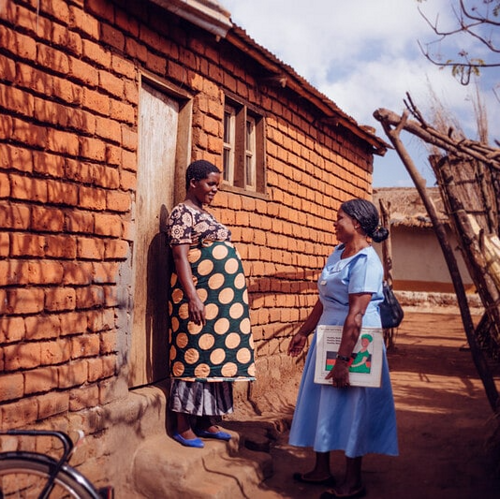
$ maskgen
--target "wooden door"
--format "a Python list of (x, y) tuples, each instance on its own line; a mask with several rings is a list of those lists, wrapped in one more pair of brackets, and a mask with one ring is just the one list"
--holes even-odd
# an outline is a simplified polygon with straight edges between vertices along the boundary
[(135, 387), (151, 383), (167, 376), (168, 356), (168, 310), (167, 305), (169, 272), (169, 254), (164, 230), (167, 218), (174, 204), (176, 179), (176, 155), (178, 136), (179, 102), (147, 84), (143, 82), (140, 90), (139, 113), (139, 144), (136, 200), (133, 213), (135, 230), (132, 260), (133, 284), (133, 298), (132, 341), (130, 363), (130, 386)]

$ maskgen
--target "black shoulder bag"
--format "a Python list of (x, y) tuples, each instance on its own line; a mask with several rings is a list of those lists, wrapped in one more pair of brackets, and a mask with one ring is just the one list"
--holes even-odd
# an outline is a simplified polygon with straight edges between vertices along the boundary
[(399, 326), (404, 317), (404, 312), (392, 290), (384, 280), (383, 287), (384, 301), (379, 306), (381, 318), (382, 328), (385, 329), (395, 328)]

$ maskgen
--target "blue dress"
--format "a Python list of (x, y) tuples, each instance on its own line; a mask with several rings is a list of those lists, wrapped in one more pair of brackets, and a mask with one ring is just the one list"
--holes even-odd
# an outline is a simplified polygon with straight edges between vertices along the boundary
[[(315, 333), (306, 359), (289, 438), (290, 445), (305, 447), (312, 447), (317, 452), (325, 452), (342, 449), (347, 457), (354, 458), (370, 453), (398, 456), (398, 449), (395, 408), (385, 349), (383, 355), (382, 383), (380, 388), (351, 387), (339, 389), (329, 385), (314, 384), (314, 376), (316, 352), (316, 336)], [(328, 259), (319, 279), (319, 296), (324, 308), (318, 325), (343, 325), (348, 313), (349, 293), (372, 293), (372, 297), (363, 318), (363, 326), (381, 327), (378, 305), (383, 299), (382, 288), (383, 270), (379, 257), (370, 245), (350, 258), (342, 259), (343, 245), (339, 245)]]

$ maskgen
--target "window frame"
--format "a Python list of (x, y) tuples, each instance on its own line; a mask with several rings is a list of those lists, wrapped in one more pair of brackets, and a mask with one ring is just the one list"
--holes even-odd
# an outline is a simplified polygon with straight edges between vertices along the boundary
[[(265, 143), (265, 117), (259, 110), (247, 104), (243, 104), (232, 96), (226, 95), (224, 107), (223, 134), (223, 187), (229, 190), (233, 190), (257, 196), (266, 196), (266, 166)], [(228, 122), (233, 127), (227, 135), (226, 125)], [(227, 120), (227, 115), (234, 116), (234, 119)], [(248, 133), (249, 123), (251, 127), (250, 135)]]

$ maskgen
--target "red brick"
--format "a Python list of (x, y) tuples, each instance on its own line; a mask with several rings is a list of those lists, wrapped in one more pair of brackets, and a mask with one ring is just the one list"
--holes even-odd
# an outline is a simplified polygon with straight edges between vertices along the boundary
[(110, 117), (119, 121), (128, 123), (129, 124), (135, 124), (135, 107), (127, 103), (111, 99), (110, 104)]
[(66, 1), (64, 0), (50, 0), (52, 1), (46, 2), (39, 6), (41, 12), (46, 12), (51, 17), (56, 18), (62, 23), (67, 25), (70, 21), (70, 11)]
[[(95, 234), (100, 235), (115, 237), (119, 237), (122, 235), (122, 231), (121, 216), (112, 214), (95, 214)], [(120, 207), (115, 207), (115, 210), (118, 211)], [(111, 203), (110, 206), (114, 206)]]
[(146, 68), (155, 73), (163, 75), (166, 71), (166, 60), (164, 57), (158, 56), (150, 52), (147, 53)]
[(50, 151), (56, 152), (62, 154), (67, 154), (73, 156), (79, 156), (79, 138), (75, 133), (69, 132), (53, 129), (48, 129), (47, 134), (47, 146)]
[(30, 261), (28, 267), (28, 279), (30, 284), (43, 284), (47, 285), (54, 284), (61, 284), (63, 277), (63, 264), (57, 261), (51, 260), (36, 260), (34, 261)]
[(35, 172), (55, 177), (60, 178), (64, 177), (65, 165), (65, 160), (62, 156), (54, 155), (49, 153), (38, 151), (33, 151), (33, 169)]
[[(135, 81), (137, 74), (137, 69), (134, 63), (118, 55), (111, 55), (111, 68), (114, 72), (126, 77)], [(107, 67), (110, 65), (105, 65), (103, 66)]]
[(39, 343), (33, 342), (25, 343), (14, 345), (9, 345), (4, 347), (4, 353), (5, 371), (16, 371), (22, 369), (30, 369), (40, 365), (41, 353), (41, 348)]
[(119, 277), (119, 263), (115, 262), (106, 262), (102, 263), (93, 263), (93, 282), (98, 284), (107, 283), (113, 284), (116, 283)]
[(68, 30), (67, 26), (63, 26), (54, 23), (52, 27), (52, 40), (55, 45), (59, 47), (63, 50), (80, 57), (82, 53), (82, 40), (79, 34), (72, 31)]
[(99, 353), (99, 335), (95, 334), (85, 334), (87, 335), (76, 336), (72, 338), (71, 345), (71, 353), (72, 359), (97, 356)]
[(44, 395), (38, 396), (37, 399), (39, 407), (38, 412), (38, 419), (45, 419), (58, 414), (61, 414), (69, 410), (69, 394), (66, 392), (56, 393), (58, 392), (54, 392)]
[(121, 52), (123, 52), (125, 47), (125, 38), (123, 33), (109, 25), (105, 24), (101, 24), (101, 36), (100, 40), (104, 43), (109, 45), (117, 49)]
[[(116, 167), (121, 165), (122, 152), (122, 148), (120, 147), (108, 144), (106, 146), (106, 159), (105, 161), (107, 166)], [(117, 170), (113, 170), (113, 175), (118, 183), (113, 187), (119, 187), (119, 173)], [(101, 185), (105, 186), (101, 182), (100, 186)]]
[(59, 74), (66, 75), (69, 73), (69, 63), (68, 56), (54, 48), (39, 43), (37, 46), (37, 62), (43, 67), (49, 68)]
[(11, 259), (11, 260), (0, 261), (0, 285), (4, 286), (18, 284), (28, 284), (28, 262), (21, 260), (15, 260)]
[(117, 9), (115, 15), (115, 21), (118, 27), (119, 27), (124, 31), (133, 35), (137, 38), (139, 35), (139, 21), (132, 17), (133, 13), (129, 14), (129, 12), (125, 12)]
[(129, 244), (127, 241), (119, 240), (113, 240), (106, 242), (105, 249), (105, 259), (120, 259), (122, 260), (126, 258), (129, 252)]
[(79, 186), (79, 203), (80, 207), (98, 210), (102, 210), (106, 208), (106, 193), (103, 189), (99, 189), (83, 186)]
[(87, 159), (103, 162), (106, 157), (106, 146), (104, 142), (100, 139), (89, 137), (81, 137), (80, 142), (80, 156), (81, 156)]
[(44, 368), (39, 368), (25, 373), (25, 394), (30, 395), (36, 393), (41, 393), (50, 391), (58, 386), (57, 371), (57, 367), (46, 367)]
[(96, 134), (99, 136), (113, 141), (119, 143), (121, 139), (121, 124), (117, 121), (106, 118), (100, 117), (96, 117)]
[(102, 306), (104, 303), (104, 292), (103, 287), (94, 285), (92, 286), (88, 286), (81, 288), (77, 288), (76, 293), (76, 301), (78, 309), (88, 309), (93, 308), (97, 306)]
[(138, 86), (136, 81), (132, 81), (126, 80), (124, 83), (124, 96), (127, 101), (134, 105), (138, 105), (139, 101), (139, 93)]
[(8, 174), (4, 173), (0, 173), (0, 198), (6, 198), (10, 196), (10, 187), (9, 178)]
[(45, 307), (47, 310), (52, 312), (57, 311), (66, 311), (75, 309), (76, 299), (76, 291), (72, 288), (56, 288), (52, 289), (48, 289), (45, 294)]
[[(11, 343), (16, 342), (22, 340), (25, 336), (25, 328), (24, 319), (21, 317), (3, 317), (0, 323), (0, 343)], [(2, 298), (6, 297), (5, 293)]]
[(73, 206), (77, 205), (78, 201), (78, 189), (76, 185), (65, 182), (54, 181), (52, 180), (47, 180), (47, 202), (55, 204), (63, 204)]
[(137, 156), (135, 152), (132, 152), (124, 150), (122, 154), (122, 167), (127, 170), (129, 170), (135, 172), (137, 171)]
[(98, 260), (102, 260), (104, 255), (104, 241), (97, 239), (79, 237), (77, 241), (78, 254), (78, 258), (87, 259)]
[(46, 341), (41, 343), (41, 365), (51, 365), (64, 363), (69, 361), (71, 357), (71, 340), (64, 338), (54, 341)]
[(107, 92), (116, 97), (121, 98), (124, 93), (124, 84), (121, 78), (119, 78), (110, 73), (106, 70), (102, 70), (98, 72), (99, 82), (99, 86)]
[[(0, 72), (4, 81), (14, 82), (16, 77), (16, 66), (15, 61), (5, 56), (0, 59)], [(6, 47), (6, 45), (2, 44), (2, 32), (6, 29), (0, 26), (0, 46)]]
[(2, 374), (0, 386), (0, 402), (5, 402), (11, 400), (19, 399), (23, 397), (24, 391), (24, 376), (20, 373), (15, 373), (13, 374)]
[(37, 54), (37, 43), (33, 37), (29, 36), (19, 33), (15, 33), (15, 47), (16, 53), (19, 59), (23, 59), (31, 61), (35, 61)]
[(65, 365), (59, 366), (59, 389), (65, 389), (70, 388), (84, 384), (87, 380), (88, 375), (87, 362), (78, 360)]
[(70, 57), (69, 60), (70, 70), (69, 75), (78, 81), (88, 86), (97, 87), (99, 83), (99, 74), (97, 69), (93, 66), (75, 57)]
[(91, 39), (97, 39), (99, 35), (99, 21), (93, 16), (83, 11), (83, 9), (79, 7), (75, 6), (70, 6), (70, 27), (75, 27), (80, 31), (90, 36)]
[(99, 405), (99, 389), (97, 385), (92, 385), (90, 386), (85, 386), (71, 391), (70, 398), (70, 411), (79, 411), (93, 407)]
[(20, 89), (10, 86), (0, 84), (0, 101), (5, 108), (17, 114), (28, 116), (32, 116), (34, 112), (34, 99), (32, 95), (27, 93)]
[(38, 416), (38, 401), (34, 398), (26, 398), (21, 400), (18, 400), (12, 404), (7, 404), (0, 407), (2, 426), (5, 429), (11, 429), (22, 428), (36, 421)]
[(137, 177), (134, 171), (121, 170), (120, 175), (120, 188), (126, 191), (133, 190), (137, 189), (136, 188), (137, 182)]
[(112, 191), (108, 191), (107, 196), (107, 200), (106, 204), (108, 210), (116, 212), (124, 213), (129, 211), (131, 207), (131, 199), (130, 194), (126, 192)]
[(31, 257), (43, 257), (45, 254), (45, 244), (46, 242), (44, 237), (35, 234), (13, 233), (11, 236), (11, 256), (14, 257), (26, 256)]
[(68, 235), (49, 235), (45, 237), (46, 243), (45, 254), (47, 257), (58, 258), (72, 259), (76, 257), (77, 251), (76, 243), (73, 237)]
[(136, 130), (134, 130), (127, 125), (122, 123), (121, 128), (121, 141), (124, 148), (132, 151), (136, 151), (138, 146), (138, 135)]
[(68, 232), (89, 233), (93, 233), (94, 229), (94, 216), (92, 213), (84, 211), (76, 211), (72, 210), (70, 211), (66, 211), (65, 216), (65, 230)]
[(114, 286), (105, 286), (104, 288), (105, 302), (105, 306), (108, 307), (115, 307), (120, 305), (120, 299), (118, 289)]
[(32, 207), (31, 222), (31, 229), (37, 231), (59, 232), (63, 231), (64, 225), (64, 215), (61, 210), (54, 208), (47, 208), (37, 205)]
[(66, 285), (89, 285), (92, 281), (93, 267), (91, 262), (71, 261), (63, 263), (64, 272), (63, 283)]
[(106, 95), (90, 89), (84, 88), (83, 91), (83, 103), (84, 107), (99, 114), (106, 116), (110, 115), (110, 98)]
[(97, 381), (103, 378), (103, 362), (102, 358), (96, 358), (94, 359), (90, 359), (86, 362), (88, 362), (88, 381), (93, 382)]
[[(100, 334), (100, 350), (101, 354), (108, 354), (116, 352), (118, 347), (117, 342), (118, 336), (116, 330), (104, 332)], [(115, 359), (113, 356), (113, 366)]]
[(25, 326), (26, 330), (25, 337), (28, 340), (51, 339), (58, 338), (60, 331), (60, 321), (57, 315), (48, 315), (46, 316), (26, 317), (25, 322)]
[(88, 327), (89, 331), (96, 333), (105, 330), (110, 330), (114, 325), (114, 313), (112, 314), (107, 311), (99, 310), (89, 311), (88, 318)]
[(126, 48), (126, 52), (132, 59), (137, 59), (143, 63), (145, 63), (147, 56), (147, 47), (133, 38), (127, 37), (125, 41)]
[[(10, 116), (4, 115), (3, 115), (1, 120), (0, 121), (0, 138), (3, 139), (11, 139), (14, 135), (14, 121)], [(1, 159), (1, 154), (0, 157)]]
[(83, 333), (87, 330), (87, 313), (80, 311), (61, 314), (59, 314), (60, 319), (61, 323), (61, 336)]
[(70, 104), (81, 104), (83, 101), (83, 88), (80, 86), (65, 79), (61, 78), (54, 77), (53, 82), (53, 92), (54, 96), (59, 98), (63, 101)]

